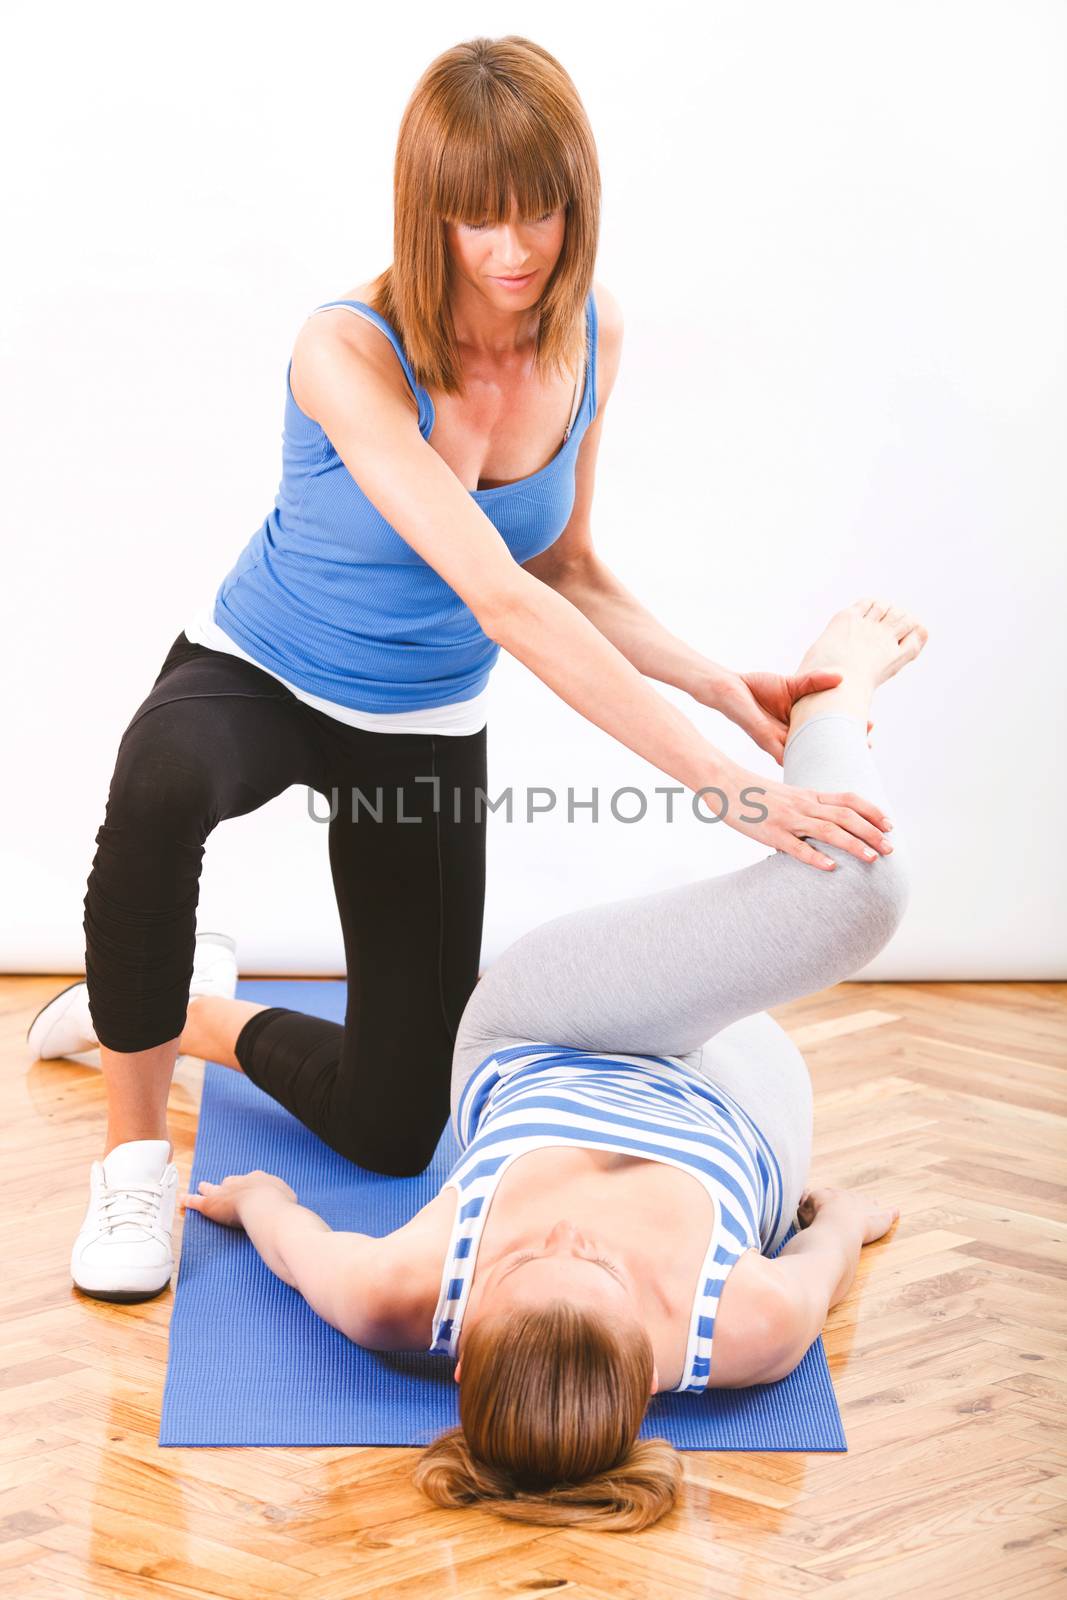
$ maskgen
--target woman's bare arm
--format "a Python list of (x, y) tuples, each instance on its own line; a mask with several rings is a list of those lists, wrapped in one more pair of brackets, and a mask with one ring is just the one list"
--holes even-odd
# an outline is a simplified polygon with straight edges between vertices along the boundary
[(270, 1271), (303, 1296), (315, 1312), (357, 1344), (374, 1349), (404, 1348), (396, 1343), (398, 1316), (404, 1312), (405, 1278), (395, 1273), (395, 1257), (388, 1244), (389, 1234), (381, 1238), (356, 1232), (334, 1231), (321, 1215), (300, 1204), (292, 1188), (279, 1176), (258, 1170), (228, 1176), (219, 1183), (202, 1181), (197, 1193), (187, 1192), (180, 1197), (183, 1205), (224, 1226), (243, 1229)]
[(857, 796), (818, 796), (768, 780), (730, 760), (701, 734), (568, 599), (517, 564), (502, 537), (441, 456), (420, 436), (409, 390), (390, 347), (371, 349), (361, 334), (334, 322), (341, 311), (326, 311), (309, 318), (298, 334), (293, 359), (300, 362), (301, 406), (319, 423), (350, 473), (384, 518), (467, 604), (486, 634), (527, 666), (568, 705), (654, 766), (695, 792), (718, 790), (705, 804), (712, 816), (763, 844), (830, 871), (836, 864), (805, 841), (805, 836), (826, 839), (864, 860), (882, 819), (879, 808)]
[(318, 313), (301, 327), (294, 349), (305, 409), (322, 427), (350, 473), (381, 514), (467, 604), (488, 636), (518, 658), (566, 703), (658, 768), (693, 790), (722, 782), (731, 764), (678, 709), (661, 697), (609, 640), (567, 600), (518, 565), (499, 532), (441, 456), (420, 435), (410, 400), (387, 361), (396, 366), (395, 354), (385, 345), (385, 355), (372, 354), (348, 325), (329, 327), (333, 313)]
[(737, 675), (672, 634), (621, 582), (594, 549), (591, 522), (596, 464), (605, 412), (620, 370), (625, 319), (617, 299), (600, 283), (595, 284), (599, 330), (596, 380), (597, 412), (584, 434), (575, 469), (575, 493), (570, 518), (560, 537), (544, 551), (522, 564), (524, 569), (568, 599), (644, 676), (678, 687), (709, 707), (717, 704), (720, 687), (734, 681)]
[(236, 1206), (240, 1223), (269, 1269), (301, 1294), (317, 1314), (359, 1344), (368, 1343), (378, 1323), (375, 1239), (365, 1234), (333, 1230), (323, 1217), (274, 1188), (262, 1187), (243, 1192)]
[(570, 601), (644, 676), (678, 687), (706, 705), (714, 706), (720, 685), (732, 680), (734, 674), (669, 631), (619, 579), (593, 549), (562, 562), (557, 568), (546, 565), (543, 570), (534, 564), (551, 554), (552, 548), (524, 566)]
[(810, 1191), (801, 1203), (799, 1220), (806, 1224), (774, 1259), (761, 1262), (763, 1281), (773, 1291), (765, 1365), (758, 1382), (771, 1382), (785, 1376), (798, 1365), (824, 1326), (830, 1308), (844, 1298), (853, 1283), (862, 1247), (880, 1238), (894, 1225), (900, 1209), (883, 1205), (856, 1192), (842, 1189), (823, 1188)]

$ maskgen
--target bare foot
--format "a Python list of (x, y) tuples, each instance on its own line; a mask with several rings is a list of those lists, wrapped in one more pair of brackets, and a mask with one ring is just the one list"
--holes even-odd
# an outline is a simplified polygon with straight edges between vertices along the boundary
[(834, 615), (823, 632), (808, 649), (797, 669), (798, 673), (815, 669), (840, 671), (844, 677), (857, 676), (867, 680), (872, 690), (897, 672), (920, 653), (928, 638), (927, 629), (915, 617), (884, 601), (865, 598), (854, 602)]
[(866, 718), (874, 690), (919, 654), (927, 642), (928, 630), (913, 616), (885, 601), (863, 597), (836, 613), (805, 654), (797, 669), (798, 674), (815, 669), (841, 672), (842, 682), (833, 688), (802, 697), (794, 703), (790, 723), (791, 735), (807, 720), (832, 712)]

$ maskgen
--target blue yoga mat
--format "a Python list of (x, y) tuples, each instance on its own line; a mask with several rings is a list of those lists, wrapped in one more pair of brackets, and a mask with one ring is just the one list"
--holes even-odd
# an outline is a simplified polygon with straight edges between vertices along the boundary
[[(189, 1208), (186, 1213), (172, 1315), (159, 1440), (161, 1446), (291, 1446), (378, 1445), (423, 1446), (460, 1420), (451, 1358), (422, 1351), (380, 1352), (361, 1349), (315, 1314), (299, 1294), (269, 1271), (242, 1230), (223, 1227)], [(189, 1186), (258, 1168), (278, 1174), (334, 1228), (380, 1236), (402, 1225), (437, 1193), (460, 1152), (449, 1123), (432, 1162), (420, 1176), (404, 1179), (371, 1173), (338, 1155), (241, 1073), (208, 1062)], [(666, 1438), (681, 1450), (842, 1451), (847, 1446), (820, 1338), (789, 1377), (770, 1385), (651, 1396), (640, 1436)], [(346, 986), (343, 982), (249, 981), (238, 984), (238, 997), (343, 1022)]]

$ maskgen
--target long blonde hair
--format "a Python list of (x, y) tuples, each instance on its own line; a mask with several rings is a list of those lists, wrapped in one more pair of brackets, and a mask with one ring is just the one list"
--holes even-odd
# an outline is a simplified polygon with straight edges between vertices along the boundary
[(440, 1435), (415, 1463), (414, 1482), (436, 1504), (447, 1507), (477, 1504), (507, 1519), (538, 1524), (632, 1531), (655, 1522), (673, 1507), (682, 1481), (682, 1460), (666, 1439), (637, 1440), (650, 1392), (654, 1363), (652, 1345), (643, 1327), (618, 1324), (593, 1311), (556, 1298), (539, 1308), (488, 1315), (475, 1322), (463, 1337), (459, 1427)]
[(402, 115), (394, 164), (394, 248), (392, 264), (374, 280), (370, 304), (396, 329), (420, 384), (451, 393), (463, 392), (462, 369), (447, 295), (449, 262), (444, 221), (499, 223), (509, 217), (513, 195), (523, 216), (533, 217), (566, 205), (566, 225), (560, 256), (539, 301), (539, 324), (533, 364), (542, 379), (557, 371), (578, 375), (585, 355), (585, 305), (593, 283), (599, 229), (601, 186), (595, 139), (576, 89), (562, 65), (547, 51), (523, 36), (479, 37), (456, 45), (435, 58), (422, 74)]

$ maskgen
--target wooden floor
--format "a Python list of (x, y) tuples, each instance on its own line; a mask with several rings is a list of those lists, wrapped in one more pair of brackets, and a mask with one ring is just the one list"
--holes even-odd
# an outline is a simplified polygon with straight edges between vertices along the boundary
[[(86, 1205), (88, 1162), (102, 1151), (104, 1100), (100, 1072), (68, 1061), (26, 1062), (27, 1021), (67, 977), (0, 978), (0, 1068), (3, 1096), (0, 1516), (0, 1594), (51, 1600), (294, 1596), (307, 1600), (565, 1595), (590, 1600), (709, 1595), (724, 1600), (820, 1595), (856, 1600), (909, 1595), (924, 1600), (1017, 1600), (1067, 1595), (1066, 1187), (1067, 984), (847, 984), (774, 1012), (808, 1056), (816, 1088), (815, 1181), (861, 1188), (903, 1208), (892, 1235), (864, 1250), (854, 1290), (831, 1314), (824, 1337), (848, 1440), (848, 1454), (685, 1453), (685, 1498), (668, 1518), (636, 1535), (525, 1529), (477, 1511), (445, 1512), (429, 1505), (408, 1482), (416, 1452), (396, 1449), (158, 1449), (157, 1438), (173, 1293), (123, 1308), (81, 1298), (69, 1283), (69, 1250)], [(172, 1133), (183, 1186), (189, 1176), (203, 1066), (184, 1062), (172, 1087)]]

